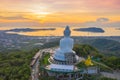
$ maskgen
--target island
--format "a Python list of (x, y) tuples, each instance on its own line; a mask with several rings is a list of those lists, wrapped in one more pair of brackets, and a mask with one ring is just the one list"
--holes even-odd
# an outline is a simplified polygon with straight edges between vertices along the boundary
[(82, 28), (72, 29), (75, 31), (80, 31), (89, 32), (100, 33), (104, 33), (105, 31), (101, 28), (94, 27), (90, 27), (88, 28)]
[(30, 32), (43, 30), (57, 30), (54, 28), (45, 28), (37, 29), (25, 28), (16, 28), (14, 29), (6, 30), (6, 31), (19, 32)]

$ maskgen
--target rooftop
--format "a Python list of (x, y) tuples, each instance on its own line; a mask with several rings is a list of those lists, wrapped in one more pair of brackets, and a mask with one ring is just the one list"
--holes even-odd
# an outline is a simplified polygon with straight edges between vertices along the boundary
[(54, 69), (67, 70), (74, 70), (74, 65), (62, 65), (56, 64), (52, 64), (48, 67), (50, 67), (50, 69)]

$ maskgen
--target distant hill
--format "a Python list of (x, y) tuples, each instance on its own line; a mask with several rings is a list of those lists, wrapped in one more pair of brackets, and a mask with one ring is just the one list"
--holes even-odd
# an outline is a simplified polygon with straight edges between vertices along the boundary
[(75, 44), (73, 49), (76, 53), (78, 56), (87, 57), (87, 55), (90, 55), (88, 54), (93, 55), (98, 55), (99, 51), (95, 48), (89, 45), (85, 44), (81, 45), (79, 44)]
[(91, 39), (93, 40), (88, 40), (87, 42), (87, 40), (83, 42), (83, 43), (91, 45), (98, 49), (103, 53), (107, 55), (111, 55), (120, 56), (120, 43), (116, 41), (105, 39)]
[(16, 29), (7, 30), (7, 31), (20, 32), (29, 32), (42, 30), (55, 30), (55, 28), (47, 28), (37, 29), (25, 28), (14, 28)]
[(84, 28), (72, 29), (75, 31), (80, 31), (89, 32), (93, 32), (102, 33), (106, 32), (101, 28), (92, 27), (88, 28)]
[[(104, 39), (99, 38), (101, 39), (97, 38), (98, 39), (87, 39), (89, 38), (85, 39), (86, 38), (83, 39), (79, 38), (79, 40), (75, 40), (75, 44), (81, 44), (82, 46), (83, 47), (80, 46), (78, 47), (81, 47), (80, 51), (81, 51), (81, 55), (83, 50), (81, 49), (83, 49), (87, 51), (85, 52), (89, 51), (93, 53), (91, 50), (98, 52), (96, 51), (97, 50), (101, 51), (99, 52), (109, 56), (114, 56), (112, 55), (116, 56), (120, 56), (120, 43), (116, 41), (112, 40)], [(48, 47), (46, 48), (50, 47), (57, 46), (59, 45), (59, 40), (55, 40), (57, 41), (45, 43), (42, 47), (43, 48)], [(95, 49), (96, 47), (96, 50), (94, 49), (93, 48), (89, 46), (93, 46)], [(90, 50), (87, 50), (85, 49), (88, 48), (89, 49), (90, 47)], [(79, 45), (74, 45), (74, 47), (75, 47)]]
[[(24, 50), (23, 49), (26, 51), (31, 50), (33, 48), (44, 48), (48, 47), (57, 46), (59, 43), (59, 39), (60, 41), (61, 37), (38, 37), (26, 36), (14, 34), (10, 34), (3, 32), (5, 31), (0, 31), (0, 52), (6, 51), (9, 50), (18, 49), (22, 50), (20, 49)], [(75, 41), (75, 44), (88, 44), (95, 47), (96, 48), (102, 53), (106, 54), (107, 55), (111, 55), (120, 56), (120, 42), (118, 42), (120, 39), (120, 37), (108, 37), (110, 38), (104, 37), (73, 37)], [(34, 45), (37, 43), (41, 43), (44, 45)], [(110, 40), (111, 39), (113, 40)]]

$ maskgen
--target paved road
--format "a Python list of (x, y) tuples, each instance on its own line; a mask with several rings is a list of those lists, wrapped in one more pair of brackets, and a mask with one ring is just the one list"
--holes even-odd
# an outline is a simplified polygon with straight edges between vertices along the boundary
[[(53, 53), (54, 52), (56, 48), (46, 48), (48, 49), (43, 49), (36, 53), (34, 57), (32, 58), (35, 60), (32, 60), (31, 64), (33, 64), (31, 68), (31, 72), (32, 70), (31, 75), (32, 80), (40, 80), (38, 79), (39, 77), (39, 60), (42, 56), (42, 53), (45, 52), (45, 53), (48, 52)], [(39, 59), (36, 58), (39, 56)]]

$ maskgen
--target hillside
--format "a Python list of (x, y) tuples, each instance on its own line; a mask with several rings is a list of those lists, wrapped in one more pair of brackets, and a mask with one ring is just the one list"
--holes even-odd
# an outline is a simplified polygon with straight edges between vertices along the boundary
[(99, 53), (97, 49), (89, 45), (84, 45), (86, 44), (83, 45), (75, 44), (73, 49), (76, 53), (79, 57), (80, 56), (87, 57), (87, 55), (94, 55), (95, 56), (99, 54), (97, 53)]
[(29, 51), (27, 51), (13, 50), (9, 52), (9, 51), (5, 53), (0, 53), (0, 80), (29, 80), (31, 72), (30, 70), (30, 66), (29, 66), (32, 59), (32, 58), (39, 49), (33, 49)]
[[(13, 50), (9, 52), (9, 51), (5, 53), (2, 53), (1, 51), (0, 56), (0, 80), (28, 80), (30, 76), (30, 70), (29, 65), (32, 58), (39, 49), (35, 48), (36, 49), (33, 49), (29, 51)], [(94, 58), (100, 58), (100, 61), (111, 67), (115, 69), (118, 68), (118, 69), (120, 68), (119, 65), (119, 61), (120, 59), (116, 57), (112, 56), (114, 57), (106, 57), (106, 56), (101, 54), (96, 48), (89, 45), (85, 45), (87, 44), (83, 45), (75, 44), (74, 46), (74, 50), (75, 50), (77, 55), (85, 57), (87, 57), (88, 54), (94, 56)], [(46, 43), (43, 48), (57, 46), (58, 44), (58, 42), (49, 42), (51, 43)], [(50, 45), (51, 44), (53, 45)]]
[(84, 44), (88, 44), (96, 48), (102, 53), (107, 55), (108, 57), (108, 55), (111, 56), (120, 56), (120, 42), (113, 40), (112, 40), (101, 38), (94, 39), (90, 38), (88, 38), (84, 39), (86, 38), (77, 40), (76, 41), (75, 43)]
[(92, 41), (91, 40), (90, 45), (91, 45), (95, 47), (105, 54), (109, 55), (113, 55), (120, 56), (120, 43), (116, 41), (104, 39), (96, 39)]
[[(102, 54), (94, 47), (89, 45), (84, 45), (76, 44), (73, 49), (74, 49), (74, 50), (78, 56), (86, 58), (88, 56), (86, 55), (91, 55), (92, 56), (92, 60), (95, 61), (95, 65), (96, 63), (96, 62), (100, 64), (104, 65), (112, 69), (119, 69), (120, 71), (120, 62), (119, 64), (120, 60), (120, 57), (112, 56), (108, 57), (110, 56)], [(101, 70), (106, 71), (108, 70), (104, 68), (103, 69), (103, 65), (101, 69)]]

